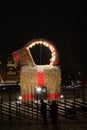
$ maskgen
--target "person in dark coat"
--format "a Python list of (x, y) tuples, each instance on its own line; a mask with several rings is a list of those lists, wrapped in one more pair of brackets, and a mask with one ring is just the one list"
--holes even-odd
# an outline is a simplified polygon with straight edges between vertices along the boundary
[(56, 101), (53, 100), (50, 106), (50, 114), (51, 120), (53, 124), (57, 124), (58, 112), (58, 106), (56, 102)]
[(41, 107), (40, 112), (41, 110), (41, 116), (43, 119), (43, 124), (46, 125), (47, 125), (47, 105), (43, 100), (43, 99), (39, 102), (41, 102)]

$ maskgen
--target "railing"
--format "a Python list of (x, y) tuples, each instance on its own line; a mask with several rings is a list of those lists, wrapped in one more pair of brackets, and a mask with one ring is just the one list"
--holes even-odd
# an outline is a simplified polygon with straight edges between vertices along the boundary
[[(28, 104), (24, 103), (18, 104), (14, 99), (14, 102), (11, 95), (8, 95), (8, 101), (4, 101), (4, 97), (2, 94), (0, 97), (0, 124), (6, 124), (4, 123), (15, 124), (42, 124), (42, 119), (40, 113), (40, 103), (37, 103), (31, 102)], [(63, 101), (59, 101), (57, 102), (58, 106), (58, 118), (57, 122), (59, 123), (64, 122), (66, 123), (71, 122), (77, 123), (75, 122), (87, 122), (87, 103), (85, 102), (74, 100), (67, 100)], [(47, 120), (49, 124), (52, 123), (50, 117), (50, 106), (51, 102), (47, 103)]]

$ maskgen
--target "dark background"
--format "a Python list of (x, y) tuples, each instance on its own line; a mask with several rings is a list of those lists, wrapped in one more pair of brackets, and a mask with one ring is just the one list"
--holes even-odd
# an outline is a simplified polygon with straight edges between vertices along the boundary
[(85, 75), (86, 75), (87, 69), (87, 46), (86, 48), (87, 40), (87, 27), (86, 22), (87, 24), (86, 15), (86, 4), (83, 0), (82, 4), (80, 1), (72, 1), (74, 2), (68, 1), (58, 1), (54, 3), (55, 2), (47, 1), (36, 2), (34, 1), (31, 3), (11, 3), (7, 6), (2, 9), (1, 24), (1, 28), (0, 33), (1, 31), (1, 36), (0, 49), (4, 48), (4, 50), (8, 49), (11, 53), (12, 52), (20, 48), (33, 39), (42, 38), (46, 39), (52, 42), (58, 49), (61, 69), (64, 71), (75, 71), (79, 72), (80, 71)]

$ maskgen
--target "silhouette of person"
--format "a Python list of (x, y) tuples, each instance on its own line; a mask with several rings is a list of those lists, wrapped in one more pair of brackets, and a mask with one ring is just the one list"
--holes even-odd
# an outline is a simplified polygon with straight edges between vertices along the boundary
[(40, 109), (41, 113), (41, 117), (43, 118), (43, 124), (46, 125), (47, 125), (47, 105), (43, 100), (43, 99), (39, 102), (41, 102), (41, 111)]
[(53, 124), (57, 124), (58, 112), (58, 106), (56, 102), (56, 101), (53, 100), (50, 106), (50, 114), (51, 120)]

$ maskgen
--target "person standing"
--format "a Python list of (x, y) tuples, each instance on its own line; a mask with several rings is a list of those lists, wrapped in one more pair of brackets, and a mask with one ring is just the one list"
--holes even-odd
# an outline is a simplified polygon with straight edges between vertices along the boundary
[(51, 120), (53, 124), (57, 124), (58, 112), (58, 106), (56, 102), (56, 101), (53, 100), (50, 106), (50, 114)]
[(39, 102), (41, 102), (41, 111), (40, 109), (41, 113), (41, 117), (43, 118), (43, 124), (46, 125), (47, 125), (47, 105), (43, 100), (43, 99)]

